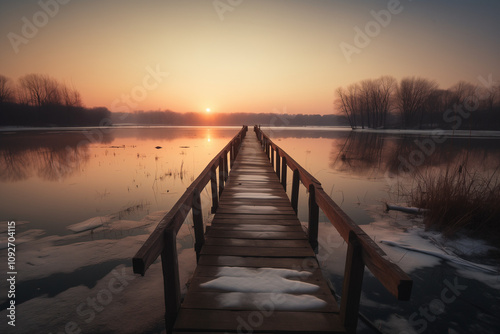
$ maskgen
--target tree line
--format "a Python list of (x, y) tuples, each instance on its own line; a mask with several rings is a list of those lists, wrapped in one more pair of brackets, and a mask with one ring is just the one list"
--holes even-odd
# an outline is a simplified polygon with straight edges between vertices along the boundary
[(448, 89), (440, 89), (435, 81), (418, 77), (407, 77), (398, 82), (395, 78), (388, 76), (383, 76), (377, 79), (369, 79), (343, 87), (337, 88), (335, 102), (336, 112), (346, 116), (351, 128), (372, 128), (376, 129), (385, 128), (426, 129), (439, 127), (445, 129), (500, 129), (500, 85), (495, 85), (487, 88), (464, 81), (459, 82)]
[(93, 108), (89, 109), (84, 107), (82, 102), (80, 93), (74, 88), (62, 83), (47, 75), (41, 74), (28, 74), (19, 78), (16, 82), (3, 75), (0, 75), (0, 125), (45, 126), (81, 126), (98, 125), (104, 120), (109, 118), (111, 112), (106, 108)]
[(264, 126), (284, 127), (289, 126), (347, 126), (349, 125), (344, 116), (339, 115), (299, 114), (273, 113), (203, 113), (193, 112), (181, 113), (168, 110), (162, 111), (144, 111), (140, 110), (131, 113), (113, 112), (111, 118), (113, 124), (163, 125), (215, 126), (239, 126), (245, 124), (260, 124)]

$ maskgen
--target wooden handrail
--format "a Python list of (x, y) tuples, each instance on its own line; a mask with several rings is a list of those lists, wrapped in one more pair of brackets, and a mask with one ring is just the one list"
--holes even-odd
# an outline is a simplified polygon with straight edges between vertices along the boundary
[[(231, 158), (234, 159), (239, 149), (242, 139), (245, 137), (248, 127), (244, 126), (238, 133), (208, 164), (205, 168), (186, 190), (181, 197), (166, 215), (162, 218), (157, 226), (133, 258), (133, 269), (134, 273), (144, 275), (148, 268), (158, 257), (162, 252), (165, 246), (164, 242), (166, 230), (173, 230), (176, 235), (191, 210), (196, 210), (195, 216), (201, 216), (201, 207), (194, 206), (192, 202), (199, 203), (198, 199), (194, 195), (201, 192), (209, 182), (212, 182), (212, 198), (213, 202), (212, 211), (216, 210), (218, 205), (216, 178), (214, 174), (216, 169), (219, 168), (220, 192), (222, 192), (223, 184), (227, 179), (228, 172), (227, 167), (227, 153), (234, 152)], [(197, 240), (199, 244), (202, 241)]]
[[(277, 174), (280, 175), (279, 170), (279, 158), (287, 162), (281, 165), (290, 168), (294, 176), (294, 184), (292, 192), (292, 206), (298, 197), (297, 174), (299, 180), (312, 195), (312, 199), (323, 212), (342, 237), (351, 248), (353, 244), (360, 248), (360, 252), (363, 263), (384, 286), (388, 291), (400, 300), (409, 300), (412, 288), (412, 280), (401, 268), (391, 261), (383, 250), (349, 217), (327, 194), (323, 189), (320, 182), (308, 172), (281, 148), (272, 141), (266, 134), (261, 131), (260, 127), (255, 126), (254, 129), (259, 140), (263, 146), (264, 152), (276, 152), (276, 157), (270, 156), (271, 163), (276, 159), (276, 163), (272, 165), (277, 167)], [(313, 227), (313, 234), (310, 239), (317, 238), (317, 228)], [(316, 212), (310, 213), (310, 227), (311, 225), (311, 215), (314, 221)], [(351, 271), (351, 267), (346, 262), (346, 273)], [(317, 245), (317, 240), (310, 240), (312, 246)], [(286, 180), (281, 179), (282, 184), (286, 184)], [(286, 172), (280, 174), (286, 177)], [(309, 207), (314, 206), (310, 201)]]

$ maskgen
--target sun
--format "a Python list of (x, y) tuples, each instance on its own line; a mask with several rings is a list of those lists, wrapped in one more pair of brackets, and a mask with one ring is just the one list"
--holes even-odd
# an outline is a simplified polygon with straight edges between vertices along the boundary
[(211, 109), (210, 108), (206, 108), (206, 112), (209, 113), (211, 112)]

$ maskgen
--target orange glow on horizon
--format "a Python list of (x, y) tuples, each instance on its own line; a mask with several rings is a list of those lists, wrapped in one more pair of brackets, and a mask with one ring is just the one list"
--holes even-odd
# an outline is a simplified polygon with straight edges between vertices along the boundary
[[(59, 12), (17, 47), (17, 54), (8, 37), (0, 40), (2, 55), (0, 73), (17, 82), (21, 76), (31, 73), (47, 74), (81, 92), (83, 104), (88, 107), (104, 106), (112, 111), (167, 110), (178, 112), (233, 113), (268, 113), (286, 108), (288, 114), (331, 114), (336, 88), (364, 80), (390, 74), (397, 79), (415, 75), (436, 80), (444, 90), (461, 80), (477, 83), (478, 76), (486, 77), (491, 73), (498, 82), (497, 56), (500, 51), (494, 32), (499, 23), (493, 16), (498, 4), (474, 6), (474, 11), (464, 11), (470, 18), (467, 25), (456, 19), (456, 6), (440, 6), (429, 3), (404, 3), (404, 9), (385, 26), (352, 56), (352, 63), (348, 62), (339, 45), (345, 43), (356, 46), (356, 27), (363, 29), (374, 19), (369, 13), (387, 9), (387, 4), (357, 0), (348, 2), (305, 1), (293, 2), (271, 1), (253, 1), (226, 11), (222, 21), (210, 1), (175, 2), (169, 1), (141, 3), (111, 0), (104, 2), (69, 2), (60, 8)], [(21, 5), (17, 1), (1, 5), (0, 18), (7, 34), (11, 32), (23, 36), (23, 16), (29, 20), (42, 9), (37, 2)], [(428, 15), (431, 11), (435, 18), (430, 25)]]

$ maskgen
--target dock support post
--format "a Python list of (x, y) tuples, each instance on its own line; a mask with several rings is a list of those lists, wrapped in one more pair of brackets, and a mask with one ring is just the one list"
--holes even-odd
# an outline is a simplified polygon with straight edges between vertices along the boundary
[(295, 169), (293, 172), (292, 190), (291, 201), (292, 208), (293, 208), (296, 214), (298, 214), (298, 201), (299, 195), (300, 177), (298, 169)]
[(204, 236), (204, 231), (202, 210), (201, 203), (200, 191), (196, 188), (193, 193), (192, 208), (193, 220), (195, 236), (195, 249), (197, 261), (198, 262), (200, 255), (201, 249), (203, 246), (205, 241)]
[(315, 195), (315, 188), (312, 183), (309, 187), (309, 222), (308, 226), (309, 238), (309, 242), (313, 250), (318, 254), (318, 230), (319, 212), (319, 208), (316, 202)]
[(283, 157), (282, 160), (282, 164), (281, 169), (282, 167), (281, 174), (281, 183), (286, 193), (287, 181), (287, 162), (286, 157)]
[(165, 315), (165, 322), (167, 333), (172, 333), (173, 327), (180, 307), (181, 301), (178, 261), (176, 241), (176, 232), (171, 228), (166, 228), (164, 234), (164, 246), (161, 255), (162, 266), (164, 285)]
[(362, 248), (354, 232), (350, 230), (348, 247), (346, 260), (342, 293), (341, 299), (340, 316), (342, 322), (348, 333), (356, 333), (360, 300), (361, 294), (364, 269), (365, 266), (362, 257)]

